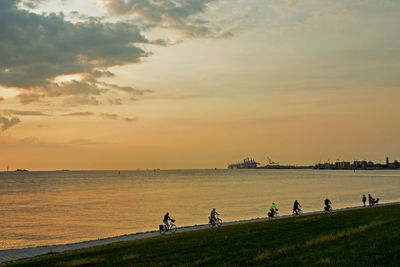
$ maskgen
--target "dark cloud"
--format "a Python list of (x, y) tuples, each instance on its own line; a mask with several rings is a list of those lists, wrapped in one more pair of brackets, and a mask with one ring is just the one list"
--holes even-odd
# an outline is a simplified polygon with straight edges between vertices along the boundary
[(158, 27), (176, 30), (188, 37), (195, 38), (223, 38), (232, 36), (234, 34), (228, 30), (228, 25), (224, 25), (217, 19), (212, 20), (204, 18), (204, 14), (209, 11), (209, 5), (213, 3), (218, 3), (218, 0), (103, 0), (109, 12), (118, 15), (124, 15), (126, 16), (133, 15), (142, 19)]
[(12, 110), (2, 110), (2, 112), (0, 112), (4, 114), (5, 115), (9, 115), (7, 116), (13, 115), (30, 116), (47, 116), (49, 115), (38, 111), (30, 111)]
[[(139, 62), (150, 54), (137, 45), (153, 43), (142, 35), (139, 28), (134, 25), (125, 23), (104, 23), (97, 20), (75, 23), (68, 22), (62, 14), (38, 15), (25, 10), (18, 9), (17, 4), (21, 1), (0, 0), (0, 66), (0, 86), (18, 88), (23, 92), (20, 97), (21, 102), (26, 104), (37, 100), (42, 97), (56, 97), (64, 95), (99, 95), (103, 93), (102, 89), (97, 80), (100, 77), (109, 77), (114, 75), (106, 69), (113, 66)], [(70, 74), (80, 74), (85, 76), (85, 80), (60, 83), (52, 82), (55, 77)], [(26, 1), (21, 3), (31, 5), (40, 3), (42, 1)]]
[(9, 119), (9, 118), (4, 117), (0, 117), (1, 130), (4, 131), (13, 126), (19, 123), (20, 122), (19, 118), (15, 117)]
[(118, 90), (127, 93), (135, 95), (142, 95), (145, 93), (151, 93), (152, 91), (148, 89), (139, 89), (128, 86), (121, 86), (113, 84), (102, 82), (100, 84), (106, 87)]

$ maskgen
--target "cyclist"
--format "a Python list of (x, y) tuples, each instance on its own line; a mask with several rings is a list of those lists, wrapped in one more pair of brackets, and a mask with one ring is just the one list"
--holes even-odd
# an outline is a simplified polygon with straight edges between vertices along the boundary
[(167, 232), (169, 229), (169, 222), (167, 221), (170, 221), (168, 220), (173, 221), (173, 219), (169, 217), (169, 212), (167, 212), (164, 217), (163, 222), (165, 224), (166, 230)]
[(296, 215), (299, 215), (300, 208), (301, 206), (297, 200), (295, 200), (293, 207), (293, 213), (294, 211)]
[(220, 214), (216, 212), (215, 208), (214, 207), (210, 214), (210, 222), (213, 224), (215, 224), (216, 218), (215, 216)]
[(272, 218), (275, 214), (277, 210), (278, 212), (278, 210), (274, 202), (270, 205), (270, 211), (272, 215)]
[(330, 210), (331, 206), (330, 207), (331, 202), (327, 197), (324, 202), (325, 204), (325, 210), (328, 211)]

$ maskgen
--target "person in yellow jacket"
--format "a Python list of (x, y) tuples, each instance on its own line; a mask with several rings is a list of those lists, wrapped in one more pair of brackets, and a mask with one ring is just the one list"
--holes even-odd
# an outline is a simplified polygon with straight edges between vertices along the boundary
[(277, 210), (278, 212), (278, 210), (274, 202), (270, 205), (270, 212), (272, 216), (271, 216), (272, 218), (275, 214)]

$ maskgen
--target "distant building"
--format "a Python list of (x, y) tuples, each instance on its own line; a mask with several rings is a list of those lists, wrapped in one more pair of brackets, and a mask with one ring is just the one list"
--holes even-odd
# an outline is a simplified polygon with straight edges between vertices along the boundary
[(368, 161), (367, 166), (370, 167), (375, 167), (375, 166), (374, 162), (370, 161)]
[(334, 169), (335, 167), (335, 165), (331, 163), (327, 162), (325, 163), (320, 163), (316, 164), (314, 168), (319, 169)]
[(394, 168), (400, 168), (400, 164), (399, 161), (395, 160), (394, 162), (390, 163), (389, 161), (388, 166), (390, 168), (396, 169)]
[(364, 160), (362, 161), (354, 161), (353, 164), (353, 168), (355, 169), (359, 168), (364, 169), (368, 167), (368, 162)]
[(340, 169), (350, 169), (351, 167), (351, 163), (349, 162), (343, 161), (341, 162), (336, 162), (335, 164), (335, 168)]

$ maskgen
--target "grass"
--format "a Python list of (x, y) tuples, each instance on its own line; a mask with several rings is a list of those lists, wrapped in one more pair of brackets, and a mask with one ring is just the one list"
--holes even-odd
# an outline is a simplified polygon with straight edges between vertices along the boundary
[(57, 254), (46, 255), (7, 264), (7, 266), (203, 266), (207, 265), (224, 266), (246, 266), (250, 265), (287, 266), (372, 266), (399, 266), (400, 260), (400, 205), (388, 206), (317, 215), (296, 217), (279, 220), (250, 223), (169, 235), (146, 239), (119, 243)]

